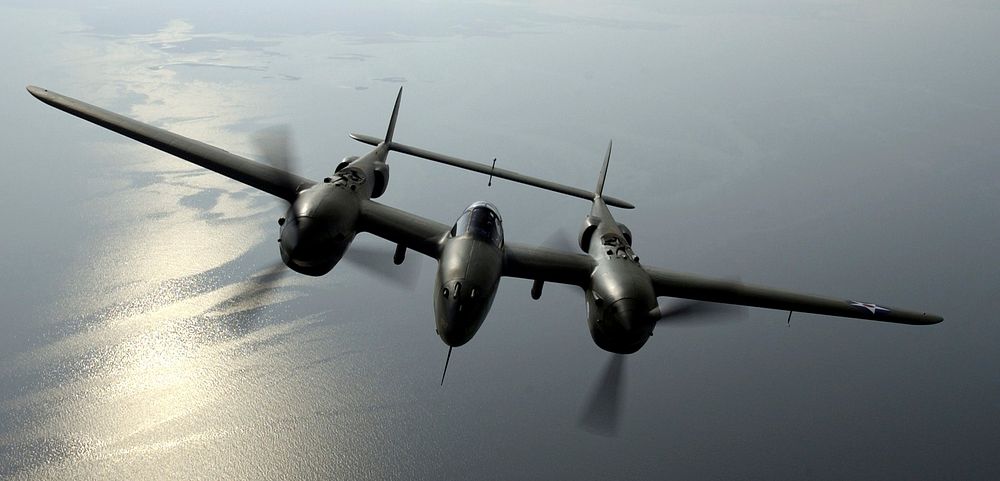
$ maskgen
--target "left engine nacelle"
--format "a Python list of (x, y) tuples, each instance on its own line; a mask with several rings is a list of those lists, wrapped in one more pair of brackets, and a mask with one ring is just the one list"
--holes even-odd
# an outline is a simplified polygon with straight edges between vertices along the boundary
[(343, 187), (327, 183), (320, 183), (302, 192), (279, 222), (280, 226), (279, 248), (282, 260), (288, 267), (300, 273), (312, 276), (321, 276), (330, 271), (341, 259), (355, 236), (360, 204), (357, 197)]

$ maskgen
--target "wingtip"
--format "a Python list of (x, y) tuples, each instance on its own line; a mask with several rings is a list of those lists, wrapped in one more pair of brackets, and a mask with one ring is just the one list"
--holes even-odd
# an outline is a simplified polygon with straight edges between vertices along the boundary
[(626, 209), (634, 209), (637, 207), (631, 203), (618, 198), (604, 195), (600, 196), (603, 198), (606, 205), (619, 208)]
[[(912, 312), (904, 312), (902, 318), (896, 318), (899, 319), (890, 321), (905, 324), (926, 326), (927, 325), (934, 325), (943, 322), (943, 317), (935, 314)], [(885, 320), (876, 318), (873, 317), (874, 320)]]
[(383, 143), (384, 139), (368, 135), (357, 133), (351, 133), (350, 138), (363, 143), (374, 146), (377, 146)]
[(43, 95), (48, 92), (48, 90), (34, 85), (29, 85), (25, 88), (30, 94), (36, 97)]
[(927, 313), (909, 313), (911, 319), (910, 324), (921, 325), (934, 325), (943, 322), (943, 317), (935, 314)]

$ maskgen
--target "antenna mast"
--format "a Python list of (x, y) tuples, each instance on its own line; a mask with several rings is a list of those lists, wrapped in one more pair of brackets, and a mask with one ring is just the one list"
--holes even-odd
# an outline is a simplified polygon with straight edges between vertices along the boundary
[(452, 350), (452, 346), (449, 346), (448, 353), (446, 358), (446, 362), (444, 366), (444, 370), (442, 374), (441, 380), (441, 384), (443, 387), (443, 381), (444, 381), (448, 366), (449, 363)]

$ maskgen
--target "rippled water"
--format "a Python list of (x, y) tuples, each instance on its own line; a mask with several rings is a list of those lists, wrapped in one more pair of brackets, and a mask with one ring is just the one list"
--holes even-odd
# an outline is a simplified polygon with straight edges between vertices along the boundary
[[(3, 314), (0, 341), (0, 479), (391, 479), (632, 478), (989, 479), (996, 472), (997, 420), (995, 263), (998, 93), (996, 10), (941, 7), (693, 3), (689, 5), (429, 4), (290, 6), (281, 16), (267, 4), (203, 6), (82, 8), (56, 5), (0, 8), (5, 63), (3, 201), (8, 226), (0, 243)], [(274, 274), (279, 201), (50, 109), (22, 91), (25, 84), (37, 84), (252, 157), (252, 134), (271, 125), (290, 124), (303, 175), (321, 178), (344, 156), (364, 153), (347, 132), (382, 133), (397, 87), (405, 86), (397, 139), (583, 186), (592, 185), (608, 136), (617, 142), (608, 189), (640, 206), (624, 214), (644, 263), (802, 290), (876, 300), (943, 313), (947, 323), (931, 328), (888, 326), (797, 315), (787, 327), (784, 314), (755, 310), (746, 321), (691, 329), (663, 329), (629, 363), (622, 436), (604, 439), (577, 428), (578, 415), (607, 356), (588, 337), (579, 293), (548, 285), (540, 302), (529, 302), (530, 283), (506, 279), (483, 331), (453, 355), (446, 385), (437, 386), (446, 350), (433, 331), (430, 285), (434, 264), (410, 255), (420, 272), (416, 286), (402, 287), (344, 263), (324, 278)], [(509, 240), (541, 243), (555, 228), (576, 228), (588, 205), (524, 188), (393, 155), (388, 203), (448, 223), (475, 199), (499, 204)], [(364, 235), (356, 243), (373, 250), (392, 247)]]

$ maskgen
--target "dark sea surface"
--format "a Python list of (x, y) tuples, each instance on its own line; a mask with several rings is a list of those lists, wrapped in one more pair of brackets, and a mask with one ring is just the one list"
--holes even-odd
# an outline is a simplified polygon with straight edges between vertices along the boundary
[[(167, 6), (13, 1), (0, 8), (2, 125), (0, 291), (0, 479), (997, 479), (1000, 474), (1000, 54), (1000, 11), (991, 2), (688, 2), (684, 4), (408, 2), (370, 3), (174, 2)], [(592, 343), (579, 290), (547, 284), (541, 301), (530, 300), (530, 281), (505, 279), (484, 327), (470, 343), (454, 351), (445, 385), (438, 385), (447, 349), (434, 332), (432, 300), (433, 261), (408, 255), (421, 273), (413, 287), (390, 282), (345, 262), (323, 278), (286, 274), (270, 289), (281, 201), (45, 106), (23, 89), (39, 85), (252, 158), (253, 134), (273, 125), (289, 125), (301, 175), (321, 179), (345, 156), (367, 152), (348, 132), (383, 135), (397, 88), (404, 87), (395, 140), (583, 187), (593, 187), (608, 138), (616, 142), (605, 192), (635, 202), (637, 210), (614, 212), (634, 233), (636, 251), (646, 265), (939, 313), (946, 322), (924, 328), (807, 315), (761, 310), (701, 327), (661, 327), (642, 350), (628, 359), (622, 427), (617, 437), (602, 437), (579, 428), (579, 416), (609, 355)], [(383, 202), (449, 224), (473, 201), (490, 200), (502, 210), (507, 240), (539, 244), (560, 228), (576, 232), (589, 203), (445, 167), (391, 153), (392, 178)], [(388, 266), (393, 245), (363, 233), (355, 245), (385, 251)]]

